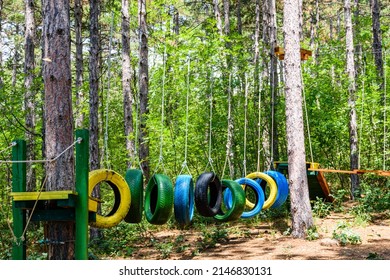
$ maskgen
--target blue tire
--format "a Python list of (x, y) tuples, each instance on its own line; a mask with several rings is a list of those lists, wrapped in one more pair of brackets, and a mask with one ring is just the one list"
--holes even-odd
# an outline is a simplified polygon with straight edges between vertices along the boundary
[(190, 175), (179, 175), (176, 180), (174, 192), (174, 213), (176, 221), (181, 225), (186, 225), (190, 224), (193, 218), (194, 212), (194, 186), (192, 178)]
[[(288, 182), (286, 178), (282, 173), (275, 171), (265, 171), (267, 172), (263, 172), (268, 175), (273, 179), (275, 180), (277, 187), (277, 194), (276, 199), (271, 208), (278, 208), (282, 206), (286, 201), (289, 193), (289, 189)], [(263, 186), (263, 180), (259, 179), (256, 179), (257, 182), (264, 190), (265, 186)]]
[[(258, 214), (259, 214), (262, 209), (265, 200), (264, 191), (256, 181), (248, 178), (242, 178), (235, 180), (235, 181), (241, 185), (244, 185), (251, 188), (253, 190), (256, 197), (256, 201), (254, 206), (251, 210), (247, 211), (243, 211), (241, 218), (249, 218), (253, 217)], [(226, 189), (224, 196), (224, 201), (227, 208), (231, 208), (233, 203), (232, 199), (233, 201), (232, 195), (229, 189)]]

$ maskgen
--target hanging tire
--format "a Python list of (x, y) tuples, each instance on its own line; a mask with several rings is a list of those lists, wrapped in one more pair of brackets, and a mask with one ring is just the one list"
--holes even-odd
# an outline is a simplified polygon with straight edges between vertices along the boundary
[(148, 222), (152, 224), (159, 225), (165, 224), (169, 219), (172, 213), (173, 199), (173, 186), (171, 181), (166, 175), (160, 174), (155, 174), (149, 181), (145, 191), (145, 202), (144, 206), (145, 216)]
[[(282, 173), (275, 171), (270, 170), (270, 171), (263, 172), (270, 176), (276, 182), (277, 188), (277, 194), (275, 202), (272, 204), (271, 208), (276, 208), (280, 207), (286, 202), (289, 192), (288, 182), (286, 178)], [(261, 181), (259, 182), (258, 182), (263, 189), (263, 191), (265, 187), (265, 183), (263, 180), (257, 179)]]
[(240, 184), (232, 180), (222, 180), (222, 189), (225, 190), (225, 195), (227, 190), (229, 190), (230, 194), (232, 200), (231, 207), (227, 207), (226, 203), (225, 205), (228, 210), (224, 214), (221, 206), (219, 213), (213, 217), (218, 221), (223, 222), (233, 221), (239, 219), (243, 213), (245, 206), (245, 193), (243, 189)]
[(176, 180), (174, 191), (174, 213), (176, 221), (181, 225), (186, 225), (190, 224), (193, 218), (194, 210), (194, 186), (192, 178), (190, 175), (179, 175)]
[(97, 213), (95, 222), (90, 222), (90, 225), (97, 228), (108, 228), (113, 227), (120, 223), (127, 214), (129, 210), (131, 201), (131, 196), (129, 188), (124, 178), (119, 174), (112, 170), (104, 169), (100, 169), (89, 172), (89, 196), (91, 197), (93, 189), (101, 182), (107, 182), (113, 190), (115, 199), (114, 206), (108, 215), (103, 216)]
[(215, 173), (211, 172), (205, 172), (200, 175), (197, 180), (195, 190), (195, 204), (199, 214), (205, 217), (213, 217), (217, 214), (221, 204), (222, 198), (222, 186), (220, 181), (218, 177)]
[[(264, 180), (268, 185), (270, 189), (270, 193), (265, 201), (263, 206), (262, 209), (265, 210), (271, 207), (274, 203), (276, 199), (277, 193), (277, 187), (276, 183), (273, 178), (266, 174), (261, 172), (255, 172), (246, 176), (246, 178), (253, 179), (253, 180), (260, 179)], [(249, 208), (250, 207), (254, 204), (249, 201), (248, 199), (246, 204)]]
[[(255, 181), (251, 179), (247, 178), (241, 178), (234, 181), (238, 183), (238, 184), (242, 186), (242, 189), (249, 187), (252, 189), (255, 195), (255, 202), (252, 207), (249, 208), (252, 210), (247, 211), (243, 211), (241, 218), (249, 218), (253, 217), (258, 214), (259, 214), (263, 207), (264, 203), (264, 193), (262, 189), (259, 184)], [(232, 207), (233, 203), (233, 198), (231, 193), (228, 189), (225, 191), (225, 195), (224, 198), (225, 204), (228, 208)], [(246, 202), (246, 206), (248, 206), (247, 204)]]
[(143, 209), (143, 201), (144, 197), (143, 192), (143, 175), (141, 170), (135, 169), (129, 169), (125, 175), (125, 179), (130, 189), (131, 195), (131, 204), (128, 212), (124, 219), (125, 222), (130, 223), (140, 223), (142, 219)]

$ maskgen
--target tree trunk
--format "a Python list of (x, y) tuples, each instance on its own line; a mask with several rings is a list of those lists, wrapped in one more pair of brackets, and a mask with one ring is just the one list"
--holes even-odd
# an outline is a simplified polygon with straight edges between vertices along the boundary
[[(0, 33), (2, 32), (2, 28), (3, 14), (3, 0), (0, 0)], [(0, 70), (2, 70), (3, 64), (3, 56), (2, 52), (3, 46), (2, 47), (2, 42), (0, 39)], [(3, 85), (3, 80), (1, 76), (0, 77), (0, 89), (2, 89)]]
[(238, 0), (237, 3), (237, 30), (238, 34), (242, 35), (242, 24), (241, 7), (241, 0)]
[(383, 89), (384, 85), (384, 70), (383, 66), (382, 45), (382, 40), (380, 20), (380, 4), (379, 0), (371, 0), (372, 21), (373, 43), (373, 51), (375, 59), (375, 63), (378, 77), (380, 82), (380, 88)]
[[(56, 1), (45, 0), (43, 3), (43, 24), (44, 58), (43, 73), (45, 96), (45, 114), (46, 120), (45, 125), (46, 135), (45, 139), (46, 155), (49, 159), (53, 158), (62, 152), (73, 143), (73, 124), (71, 90), (71, 70), (70, 61), (71, 55), (70, 42), (70, 17), (69, 13), (70, 7), (68, 0)], [(48, 259), (74, 259), (74, 249), (75, 229), (74, 222), (47, 222), (46, 237), (49, 242), (49, 246)], [(74, 161), (73, 148), (54, 161), (46, 164), (47, 181), (46, 186), (47, 191), (74, 189), (75, 184), (74, 179)]]
[(222, 26), (222, 22), (221, 15), (219, 7), (219, 0), (213, 0), (214, 10), (214, 12), (216, 20), (216, 25), (220, 35), (222, 36), (223, 35)]
[[(99, 87), (100, 65), (100, 32), (99, 34), (100, 26), (99, 22), (100, 12), (100, 0), (90, 0), (90, 46), (89, 69), (89, 82), (90, 86), (89, 93), (89, 123), (90, 145), (89, 151), (90, 153), (90, 170), (95, 170), (100, 168), (99, 153)], [(92, 227), (90, 230), (90, 236), (91, 240), (98, 239), (100, 236), (100, 230)], [(100, 187), (95, 187), (92, 193), (93, 198), (94, 197), (100, 198)]]
[[(122, 0), (122, 85), (124, 104), (124, 125), (126, 141), (126, 148), (129, 158), (135, 159), (135, 146), (134, 141), (132, 137), (133, 131), (133, 112), (132, 108), (133, 104), (133, 100), (131, 90), (131, 68), (130, 45), (130, 27), (129, 4), (129, 0)], [(129, 169), (131, 166), (131, 161), (128, 161), (127, 165)]]
[(301, 238), (305, 237), (307, 229), (313, 226), (312, 214), (310, 204), (308, 188), (305, 153), (303, 115), (302, 104), (302, 83), (301, 79), (300, 42), (299, 10), (302, 8), (299, 4), (299, 0), (285, 0), (284, 5), (284, 14), (283, 23), (285, 46), (285, 84), (286, 106), (286, 128), (288, 156), (288, 165), (289, 183), (291, 204), (292, 226), (292, 237)]
[(84, 62), (83, 55), (83, 47), (82, 28), (83, 8), (82, 4), (82, 0), (75, 0), (74, 7), (75, 26), (76, 58), (76, 79), (75, 83), (76, 97), (76, 117), (75, 124), (76, 128), (82, 128), (84, 124), (85, 114), (83, 113), (82, 102), (84, 96), (82, 87), (83, 85)]
[(99, 80), (100, 66), (99, 62), (100, 42), (100, 35), (99, 31), (100, 27), (99, 23), (100, 9), (100, 0), (90, 0), (90, 46), (89, 69), (89, 81), (90, 85), (89, 96), (89, 106), (90, 108), (89, 115), (90, 145), (90, 170), (100, 169), (99, 158), (99, 145), (98, 141), (99, 135), (99, 123), (98, 119), (99, 101)]
[(149, 111), (148, 96), (149, 89), (148, 88), (149, 81), (148, 62), (148, 44), (147, 21), (147, 15), (146, 0), (138, 0), (138, 12), (139, 34), (139, 40), (140, 44), (139, 47), (139, 78), (140, 112), (140, 122), (139, 145), (139, 156), (145, 179), (148, 181), (150, 177), (149, 156), (149, 145), (147, 125), (146, 122)]
[[(24, 80), (25, 96), (24, 100), (25, 114), (25, 124), (28, 129), (26, 133), (27, 146), (27, 159), (32, 161), (35, 157), (35, 146), (36, 110), (35, 103), (36, 91), (33, 86), (35, 77), (34, 73), (35, 69), (35, 38), (36, 28), (34, 15), (35, 9), (35, 5), (34, 0), (27, 0), (25, 3), (25, 55), (24, 70), (25, 76)], [(26, 187), (27, 191), (35, 191), (36, 183), (36, 179), (35, 168), (33, 168), (31, 163), (27, 163), (27, 178)]]
[[(19, 43), (16, 39), (14, 42), (14, 53), (13, 60), (12, 73), (12, 77), (11, 82), (13, 91), (16, 92), (16, 86), (18, 70), (19, 52)], [(18, 36), (20, 30), (19, 25), (19, 23), (16, 23), (15, 26), (15, 38), (17, 38), (17, 34)]]
[[(349, 95), (348, 104), (350, 112), (349, 115), (349, 126), (350, 148), (350, 166), (351, 170), (359, 169), (358, 137), (357, 126), (356, 99), (355, 71), (354, 54), (354, 49), (353, 34), (351, 12), (351, 7), (350, 0), (345, 0), (344, 5), (345, 18), (346, 38), (347, 67), (348, 81), (348, 87)], [(351, 174), (351, 200), (359, 193), (359, 177), (355, 174)]]

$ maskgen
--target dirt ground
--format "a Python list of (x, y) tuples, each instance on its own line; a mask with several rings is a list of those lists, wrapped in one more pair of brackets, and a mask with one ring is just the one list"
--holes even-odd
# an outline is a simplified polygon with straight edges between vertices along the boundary
[[(137, 248), (136, 252), (132, 255), (132, 259), (214, 260), (289, 260), (356, 260), (375, 259), (390, 260), (390, 221), (388, 213), (375, 215), (369, 224), (357, 225), (352, 216), (339, 213), (334, 213), (322, 219), (314, 218), (319, 238), (312, 241), (300, 239), (295, 239), (283, 233), (288, 227), (287, 222), (253, 225), (249, 228), (238, 229), (236, 234), (229, 233), (228, 237), (222, 241), (201, 250), (195, 249), (204, 237), (201, 233), (191, 230), (172, 230), (153, 233), (153, 238), (158, 241), (159, 247), (154, 246), (147, 242)], [(349, 244), (343, 245), (337, 239), (332, 239), (332, 235), (340, 223), (348, 224), (348, 231), (360, 236), (361, 243), (353, 245)], [(180, 247), (168, 247), (180, 238)]]

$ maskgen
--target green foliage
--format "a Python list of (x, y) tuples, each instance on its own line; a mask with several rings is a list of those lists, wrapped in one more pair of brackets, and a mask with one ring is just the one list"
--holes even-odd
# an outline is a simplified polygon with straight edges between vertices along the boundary
[(312, 241), (315, 240), (319, 239), (319, 233), (317, 232), (317, 228), (314, 226), (306, 230), (306, 240)]
[(329, 215), (332, 209), (332, 204), (330, 203), (325, 202), (323, 199), (317, 197), (312, 207), (313, 214), (317, 217), (322, 218), (324, 218)]
[(349, 244), (354, 245), (360, 244), (362, 241), (360, 236), (354, 232), (349, 228), (348, 224), (344, 223), (339, 223), (337, 227), (333, 232), (332, 234), (332, 238), (338, 240), (340, 243), (340, 245), (344, 246)]

